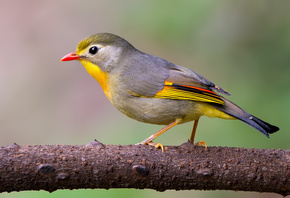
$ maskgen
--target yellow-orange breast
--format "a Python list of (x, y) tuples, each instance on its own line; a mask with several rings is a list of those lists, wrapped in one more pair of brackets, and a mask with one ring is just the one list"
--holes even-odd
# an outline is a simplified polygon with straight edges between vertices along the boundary
[(100, 69), (99, 66), (96, 65), (88, 61), (84, 60), (80, 60), (80, 61), (85, 68), (89, 74), (97, 80), (101, 86), (105, 94), (110, 101), (111, 101), (111, 94), (108, 85), (108, 73), (105, 72)]

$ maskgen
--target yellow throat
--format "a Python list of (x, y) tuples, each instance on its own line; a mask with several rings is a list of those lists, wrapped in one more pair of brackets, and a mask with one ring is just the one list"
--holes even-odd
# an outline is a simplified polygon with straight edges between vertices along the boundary
[(79, 60), (85, 68), (90, 75), (98, 81), (102, 88), (105, 94), (108, 98), (109, 100), (111, 99), (111, 95), (108, 88), (108, 73), (105, 72), (100, 69), (99, 66), (96, 65), (88, 61), (84, 60)]

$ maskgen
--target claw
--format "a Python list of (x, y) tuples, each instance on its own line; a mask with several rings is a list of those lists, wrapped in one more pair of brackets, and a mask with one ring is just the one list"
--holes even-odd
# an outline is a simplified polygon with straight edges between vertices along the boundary
[(207, 146), (205, 142), (203, 141), (199, 141), (197, 142), (193, 145), (198, 146), (205, 146), (203, 147), (207, 148)]
[(165, 132), (169, 129), (180, 123), (183, 120), (179, 118), (177, 119), (171, 123), (155, 133), (147, 138), (143, 141), (139, 143), (135, 144), (137, 145), (141, 145), (140, 144), (144, 145), (148, 145), (153, 146), (156, 148), (161, 148), (163, 153), (164, 151), (164, 146), (160, 143), (156, 143), (152, 142), (153, 140)]
[(164, 152), (164, 146), (160, 143), (150, 142), (146, 144), (149, 144), (147, 145), (153, 146), (158, 149), (159, 148), (161, 148), (162, 152)]
[(144, 142), (141, 142), (134, 145), (146, 145), (153, 146), (158, 149), (159, 148), (161, 148), (162, 152), (164, 152), (164, 147), (161, 143), (149, 142), (148, 143), (143, 141)]

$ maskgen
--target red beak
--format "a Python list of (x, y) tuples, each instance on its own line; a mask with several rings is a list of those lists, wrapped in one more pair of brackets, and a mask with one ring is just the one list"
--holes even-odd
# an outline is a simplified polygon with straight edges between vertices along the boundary
[(61, 60), (62, 61), (68, 61), (77, 60), (81, 58), (74, 52), (73, 52), (71, 53), (70, 53), (64, 56)]

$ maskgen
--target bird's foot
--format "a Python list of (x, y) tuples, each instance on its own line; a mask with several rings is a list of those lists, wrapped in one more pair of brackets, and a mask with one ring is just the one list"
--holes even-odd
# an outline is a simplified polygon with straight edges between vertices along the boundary
[(207, 146), (205, 142), (203, 141), (199, 141), (193, 144), (196, 146), (202, 146), (206, 148), (207, 148)]
[(157, 143), (150, 141), (152, 142), (148, 142), (142, 141), (142, 142), (135, 144), (138, 145), (145, 145), (154, 146), (156, 148), (161, 148), (162, 152), (164, 152), (164, 147), (161, 143)]

